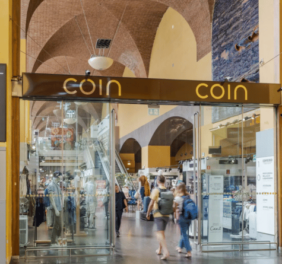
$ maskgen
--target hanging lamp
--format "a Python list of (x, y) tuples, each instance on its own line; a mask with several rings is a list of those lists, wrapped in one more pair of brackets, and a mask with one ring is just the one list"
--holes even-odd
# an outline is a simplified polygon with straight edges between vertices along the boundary
[(91, 55), (90, 59), (88, 61), (89, 64), (93, 69), (98, 70), (100, 71), (105, 70), (112, 66), (114, 60), (108, 57), (97, 55)]

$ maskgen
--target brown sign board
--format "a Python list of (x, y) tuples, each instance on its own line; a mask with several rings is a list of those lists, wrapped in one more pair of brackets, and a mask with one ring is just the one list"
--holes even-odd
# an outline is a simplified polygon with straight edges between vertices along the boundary
[(230, 104), (255, 104), (280, 105), (280, 92), (277, 92), (281, 84), (246, 83), (224, 82), (201, 81), (179, 80), (140, 78), (109, 77), (66, 75), (38, 74), (31, 73), (23, 73), (23, 98), (33, 100), (76, 100), (126, 102), (130, 101), (157, 102), (161, 104), (172, 103), (178, 104), (185, 103), (206, 103), (217, 104), (221, 103)]

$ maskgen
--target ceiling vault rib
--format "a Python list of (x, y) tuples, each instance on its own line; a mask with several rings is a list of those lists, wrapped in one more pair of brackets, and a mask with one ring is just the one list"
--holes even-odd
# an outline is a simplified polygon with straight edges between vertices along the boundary
[(108, 55), (109, 58), (109, 54), (110, 54), (113, 43), (116, 36), (121, 23), (125, 12), (128, 5), (129, 1), (127, 1), (124, 9), (120, 19), (117, 26), (115, 33), (113, 37), (113, 39), (110, 44)]
[(32, 56), (21, 50), (20, 51), (20, 52), (33, 59), (41, 63), (41, 64), (50, 68), (53, 69), (53, 67), (47, 64), (47, 63), (40, 60)]
[(90, 54), (90, 57), (92, 55), (89, 47), (84, 36), (82, 31), (77, 21), (77, 17), (75, 15), (75, 21), (77, 25), (82, 36), (86, 46)]
[(67, 56), (64, 56), (65, 58), (68, 69), (70, 76), (71, 74), (70, 68), (66, 57)]
[(84, 16), (86, 24), (90, 38), (92, 47), (93, 49), (94, 54), (96, 57), (96, 54), (92, 39), (92, 38), (89, 27), (86, 16), (82, 1), (83, 0), (80, 0), (80, 2)]
[[(35, 43), (44, 51), (48, 54), (49, 57), (50, 55), (50, 59), (51, 58), (63, 68), (65, 68), (57, 62), (51, 55), (50, 53), (49, 53), (37, 42), (26, 32), (25, 31), (25, 30), (14, 21), (12, 17), (10, 17), (10, 20), (21, 30), (25, 33), (27, 37), (28, 37)], [(21, 52), (34, 59), (37, 60), (42, 63), (40, 60), (34, 58), (28, 54), (22, 51)]]

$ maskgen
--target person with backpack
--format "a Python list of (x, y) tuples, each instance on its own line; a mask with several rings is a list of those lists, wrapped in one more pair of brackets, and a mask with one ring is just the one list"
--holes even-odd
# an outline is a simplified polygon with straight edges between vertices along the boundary
[(180, 183), (176, 188), (176, 194), (177, 192), (174, 202), (175, 202), (176, 216), (177, 222), (179, 226), (181, 235), (178, 247), (176, 249), (180, 254), (185, 246), (187, 253), (184, 257), (191, 258), (192, 254), (191, 253), (192, 249), (189, 240), (189, 233), (188, 235), (190, 225), (192, 220), (196, 219), (197, 217), (198, 212), (197, 207), (193, 201), (191, 200), (188, 192), (184, 183)]
[(153, 212), (154, 219), (157, 229), (156, 236), (157, 234), (157, 239), (159, 243), (159, 247), (156, 251), (157, 255), (161, 255), (163, 251), (162, 260), (166, 260), (169, 256), (169, 252), (167, 246), (165, 238), (165, 231), (167, 224), (169, 221), (169, 217), (173, 212), (173, 203), (174, 197), (172, 192), (168, 191), (165, 186), (165, 178), (163, 175), (159, 175), (157, 179), (158, 188), (155, 188), (152, 192), (150, 197), (151, 201), (148, 208), (147, 215), (147, 219), (150, 220), (150, 215), (152, 210), (154, 209), (154, 214)]

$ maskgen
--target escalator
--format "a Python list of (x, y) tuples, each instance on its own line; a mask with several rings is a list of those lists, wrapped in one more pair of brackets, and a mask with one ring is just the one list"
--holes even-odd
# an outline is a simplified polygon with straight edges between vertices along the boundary
[[(94, 153), (95, 151), (94, 159), (95, 169), (98, 169), (101, 175), (109, 181), (110, 181), (110, 165), (109, 156), (103, 145), (100, 141), (96, 140), (94, 142)], [(130, 188), (136, 191), (137, 189), (133, 182), (124, 165), (117, 151), (115, 151), (115, 174), (123, 174), (128, 181), (129, 185)], [(116, 179), (116, 183), (120, 186), (120, 190), (123, 185), (121, 181)]]

